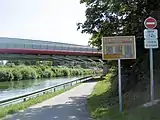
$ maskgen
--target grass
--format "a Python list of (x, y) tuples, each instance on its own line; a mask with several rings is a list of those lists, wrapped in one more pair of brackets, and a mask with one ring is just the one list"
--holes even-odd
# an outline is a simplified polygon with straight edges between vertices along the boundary
[[(123, 95), (123, 112), (121, 113), (119, 112), (118, 103), (118, 96), (112, 91), (114, 91), (114, 87), (112, 83), (116, 79), (114, 74), (112, 73), (114, 72), (109, 72), (102, 80), (97, 83), (91, 95), (89, 96), (88, 101), (88, 106), (89, 112), (92, 117), (97, 120), (160, 120), (160, 116), (159, 113), (160, 109), (160, 105), (158, 102), (158, 104), (151, 107), (146, 108), (140, 107), (143, 104), (149, 101), (150, 99), (149, 92), (150, 92), (149, 88), (149, 84), (145, 81), (150, 81), (147, 79), (138, 84), (131, 90)], [(157, 99), (160, 98), (160, 84), (159, 82), (155, 82), (155, 96)], [(158, 81), (158, 79), (157, 75), (160, 75), (160, 72), (155, 75), (155, 81)]]
[[(111, 73), (110, 73), (108, 74), (107, 75), (104, 80), (98, 82), (94, 88), (93, 92), (92, 93), (88, 99), (88, 108), (90, 113), (93, 118), (99, 118), (103, 116), (107, 113), (108, 109), (109, 108), (105, 106), (109, 106), (113, 104), (117, 101), (116, 98), (109, 98), (110, 94), (111, 94), (110, 89), (111, 91), (111, 82), (107, 80), (110, 79), (114, 78), (114, 75)], [(111, 101), (113, 102), (108, 102)]]
[(31, 106), (35, 104), (40, 103), (46, 100), (62, 93), (75, 87), (79, 85), (80, 83), (77, 84), (69, 88), (64, 89), (56, 91), (57, 92), (49, 92), (43, 95), (39, 96), (35, 98), (32, 98), (24, 102), (16, 104), (11, 105), (4, 107), (0, 107), (0, 118), (2, 118), (9, 114), (12, 114), (17, 112), (21, 110), (24, 110)]

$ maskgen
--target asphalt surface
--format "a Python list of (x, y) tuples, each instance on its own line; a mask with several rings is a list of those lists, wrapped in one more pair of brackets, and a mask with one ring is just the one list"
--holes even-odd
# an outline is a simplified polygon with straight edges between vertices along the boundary
[(86, 99), (88, 95), (90, 95), (96, 82), (90, 82), (88, 83), (84, 83), (68, 91), (54, 97), (43, 102), (30, 107), (26, 110), (21, 112), (19, 112), (13, 115), (8, 116), (2, 120), (92, 120), (89, 116), (87, 109), (87, 103)]

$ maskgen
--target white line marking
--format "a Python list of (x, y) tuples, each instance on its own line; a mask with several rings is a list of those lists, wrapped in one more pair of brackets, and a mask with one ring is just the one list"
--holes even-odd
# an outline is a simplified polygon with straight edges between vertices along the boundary
[(145, 24), (149, 25), (153, 25), (157, 23), (153, 22), (148, 22)]

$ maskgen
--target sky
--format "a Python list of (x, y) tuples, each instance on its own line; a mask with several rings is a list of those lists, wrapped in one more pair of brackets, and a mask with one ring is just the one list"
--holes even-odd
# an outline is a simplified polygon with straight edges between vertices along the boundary
[(87, 45), (90, 37), (90, 35), (83, 34), (82, 35), (80, 31), (77, 31), (77, 28), (76, 23), (85, 21), (85, 5), (78, 2), (81, 0), (0, 0), (0, 37), (22, 38), (40, 40), (44, 40), (57, 42), (61, 42), (74, 44)]

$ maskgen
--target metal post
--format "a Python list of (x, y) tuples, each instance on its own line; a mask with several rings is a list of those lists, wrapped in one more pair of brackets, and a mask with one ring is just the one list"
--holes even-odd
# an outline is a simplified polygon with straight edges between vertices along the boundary
[(150, 89), (151, 95), (151, 100), (153, 103), (154, 99), (154, 86), (153, 73), (153, 51), (154, 50), (150, 49), (150, 80), (151, 84), (150, 82), (151, 87), (150, 85), (151, 89), (150, 87), (151, 91)]
[(122, 91), (121, 78), (121, 62), (119, 58), (118, 60), (118, 77), (119, 91), (119, 109), (121, 113), (122, 111)]

